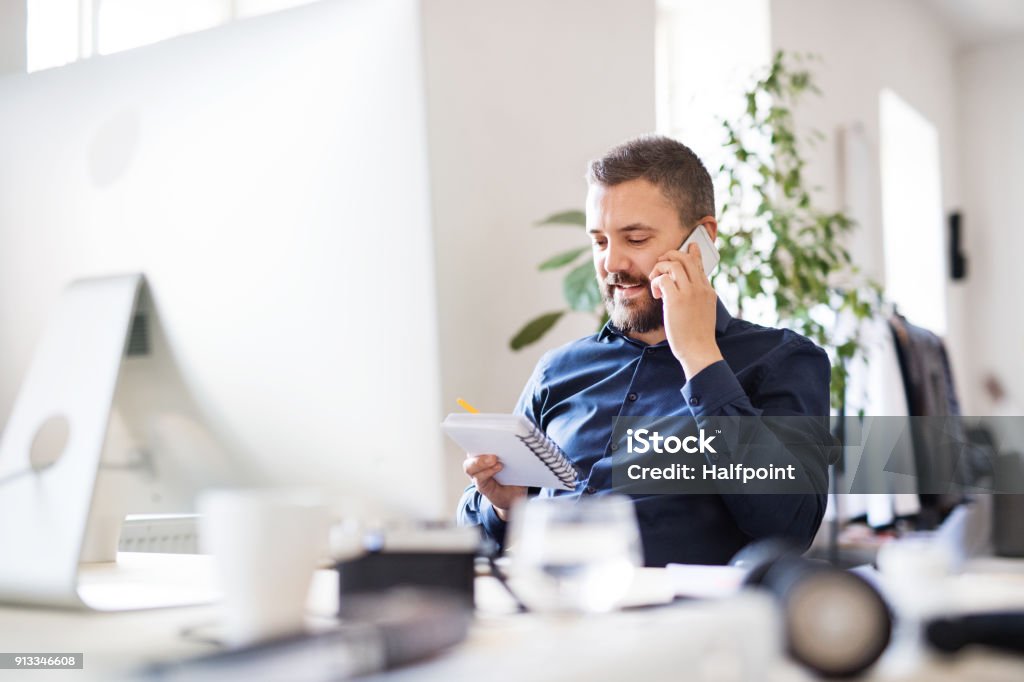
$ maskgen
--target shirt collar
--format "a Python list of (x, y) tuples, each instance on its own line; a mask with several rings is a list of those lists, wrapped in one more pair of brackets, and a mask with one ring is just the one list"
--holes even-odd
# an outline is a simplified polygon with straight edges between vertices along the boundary
[(716, 323), (715, 327), (716, 331), (716, 336), (724, 334), (728, 326), (732, 319), (732, 317), (720, 299), (716, 297), (717, 298), (716, 315)]
[[(733, 317), (729, 313), (720, 299), (716, 297), (717, 301), (716, 310), (716, 321), (715, 328), (716, 336), (723, 335)], [(604, 341), (614, 335), (625, 337), (609, 320), (598, 334), (598, 341)]]

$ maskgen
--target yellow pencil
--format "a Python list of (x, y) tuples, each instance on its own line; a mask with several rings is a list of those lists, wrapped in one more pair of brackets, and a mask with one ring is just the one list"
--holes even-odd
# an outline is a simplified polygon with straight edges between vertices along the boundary
[(479, 414), (479, 411), (463, 399), (458, 397), (456, 400), (457, 404), (470, 413), (475, 414)]

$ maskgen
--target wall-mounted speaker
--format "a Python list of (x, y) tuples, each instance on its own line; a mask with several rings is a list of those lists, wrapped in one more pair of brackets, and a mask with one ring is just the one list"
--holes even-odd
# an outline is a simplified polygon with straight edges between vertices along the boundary
[(967, 258), (962, 249), (962, 231), (961, 214), (958, 212), (952, 212), (949, 217), (949, 227), (950, 233), (949, 237), (950, 261), (950, 275), (953, 281), (965, 279), (967, 272)]

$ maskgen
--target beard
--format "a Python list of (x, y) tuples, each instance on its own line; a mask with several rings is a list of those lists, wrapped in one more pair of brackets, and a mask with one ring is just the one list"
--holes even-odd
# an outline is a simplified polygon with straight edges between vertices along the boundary
[[(662, 328), (664, 324), (663, 313), (663, 299), (655, 299), (651, 293), (650, 279), (643, 277), (636, 277), (625, 275), (609, 274), (605, 280), (599, 281), (602, 297), (611, 322), (622, 333), (646, 333)], [(643, 293), (631, 298), (615, 297), (616, 285), (626, 286), (639, 285), (643, 288)]]

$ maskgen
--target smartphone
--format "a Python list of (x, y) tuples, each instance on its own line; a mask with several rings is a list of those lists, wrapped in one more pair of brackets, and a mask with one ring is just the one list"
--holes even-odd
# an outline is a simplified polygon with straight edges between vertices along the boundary
[(690, 244), (696, 242), (700, 250), (704, 272), (710, 277), (710, 276), (718, 265), (720, 260), (719, 254), (704, 225), (700, 223), (678, 249), (686, 253)]

